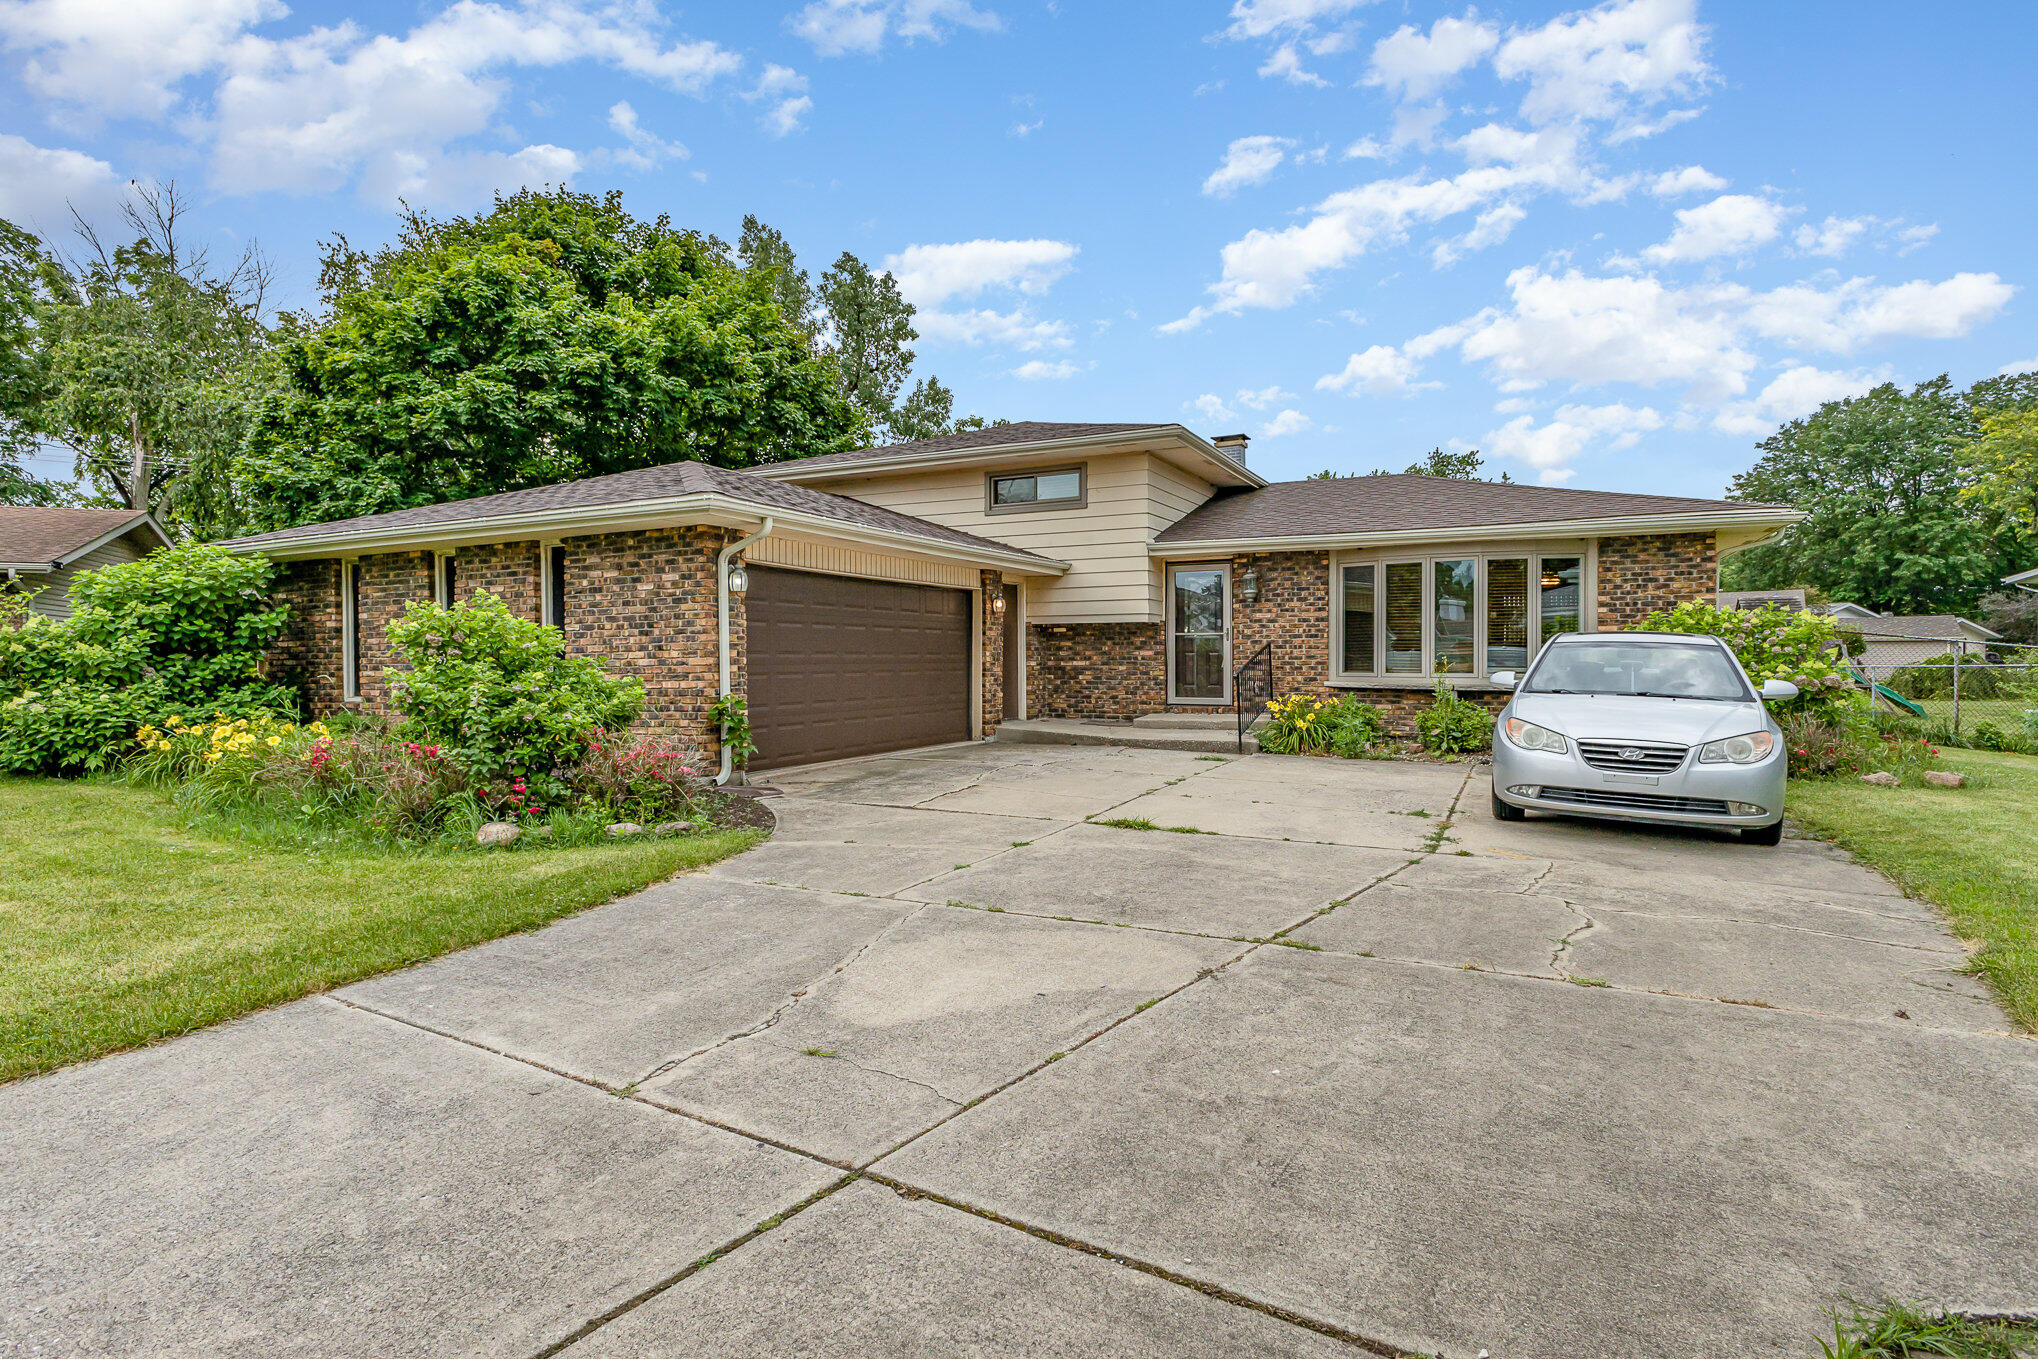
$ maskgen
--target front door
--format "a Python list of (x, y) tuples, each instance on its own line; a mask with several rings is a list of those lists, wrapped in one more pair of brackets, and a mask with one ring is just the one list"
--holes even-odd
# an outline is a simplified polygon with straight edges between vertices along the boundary
[(1222, 704), (1229, 700), (1229, 660), (1228, 567), (1220, 566), (1172, 566), (1168, 574), (1170, 621), (1169, 650), (1169, 702)]

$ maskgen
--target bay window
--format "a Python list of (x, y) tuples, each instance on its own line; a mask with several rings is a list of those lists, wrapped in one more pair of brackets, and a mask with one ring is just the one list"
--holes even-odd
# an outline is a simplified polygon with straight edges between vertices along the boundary
[(1502, 670), (1524, 671), (1545, 640), (1561, 632), (1579, 630), (1587, 614), (1584, 596), (1585, 555), (1581, 547), (1552, 551), (1497, 547), (1490, 551), (1460, 550), (1423, 555), (1378, 553), (1338, 558), (1333, 571), (1333, 679), (1471, 677)]

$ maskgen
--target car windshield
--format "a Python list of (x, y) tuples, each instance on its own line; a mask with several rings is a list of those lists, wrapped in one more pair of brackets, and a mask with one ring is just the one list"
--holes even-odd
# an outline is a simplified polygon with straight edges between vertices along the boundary
[(1721, 649), (1711, 646), (1624, 640), (1561, 642), (1547, 648), (1522, 687), (1525, 692), (1639, 696), (1744, 702), (1752, 697), (1737, 667)]

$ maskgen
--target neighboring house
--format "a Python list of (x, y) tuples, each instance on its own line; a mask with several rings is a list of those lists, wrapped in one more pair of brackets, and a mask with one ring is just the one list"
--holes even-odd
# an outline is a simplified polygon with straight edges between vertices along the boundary
[(1806, 591), (1802, 586), (1781, 589), (1746, 591), (1719, 591), (1717, 597), (1717, 606), (1724, 610), (1753, 611), (1768, 607), (1780, 608), (1790, 612), (1802, 612), (1807, 608)]
[(1844, 629), (1860, 632), (1867, 646), (1858, 663), (1871, 670), (1893, 669), (1957, 651), (1979, 657), (1990, 643), (2002, 640), (2000, 634), (1980, 624), (1952, 615), (1885, 615), (1855, 604), (1842, 602), (1830, 605), (1826, 611)]
[(0, 506), (0, 588), (7, 592), (36, 591), (29, 607), (57, 620), (71, 616), (70, 586), (78, 575), (103, 566), (136, 560), (155, 549), (171, 545), (165, 532), (148, 513), (124, 509)]
[(646, 681), (646, 728), (711, 745), (705, 713), (721, 686), (720, 559), (740, 541), (748, 589), (727, 599), (729, 684), (748, 699), (761, 768), (975, 737), (1019, 715), (1127, 718), (1164, 709), (1209, 710), (1230, 704), (1234, 669), (1269, 643), (1279, 692), (1360, 693), (1404, 722), (1439, 678), (1498, 706), (1488, 671), (1525, 666), (1542, 639), (1559, 631), (1623, 628), (1655, 608), (1713, 595), (1719, 556), (1765, 539), (1802, 516), (1786, 507), (1398, 475), (1269, 484), (1246, 466), (1244, 436), (1207, 440), (1176, 424), (1067, 425), (1031, 422), (736, 471), (685, 463), (239, 539), (233, 545), (286, 563), (279, 589), (298, 617), (277, 661), (305, 678), (314, 707), (386, 707), (386, 624), (412, 601), (494, 591), (522, 616), (562, 627), (569, 647)]
[(2021, 572), (2002, 578), (2002, 583), (2015, 589), (2038, 594), (2038, 567)]

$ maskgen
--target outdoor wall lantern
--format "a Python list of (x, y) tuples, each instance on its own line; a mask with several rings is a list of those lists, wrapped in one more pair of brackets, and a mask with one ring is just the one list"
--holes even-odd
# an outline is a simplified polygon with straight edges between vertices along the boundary
[(1244, 601), (1249, 604), (1255, 603), (1258, 597), (1260, 583), (1257, 568), (1248, 568), (1241, 579), (1241, 591)]
[(993, 617), (1000, 618), (1005, 614), (1007, 606), (1003, 593), (1001, 591), (990, 596), (989, 607)]
[(747, 569), (739, 562), (730, 566), (728, 573), (728, 590), (734, 594), (742, 594), (747, 591), (748, 581)]

